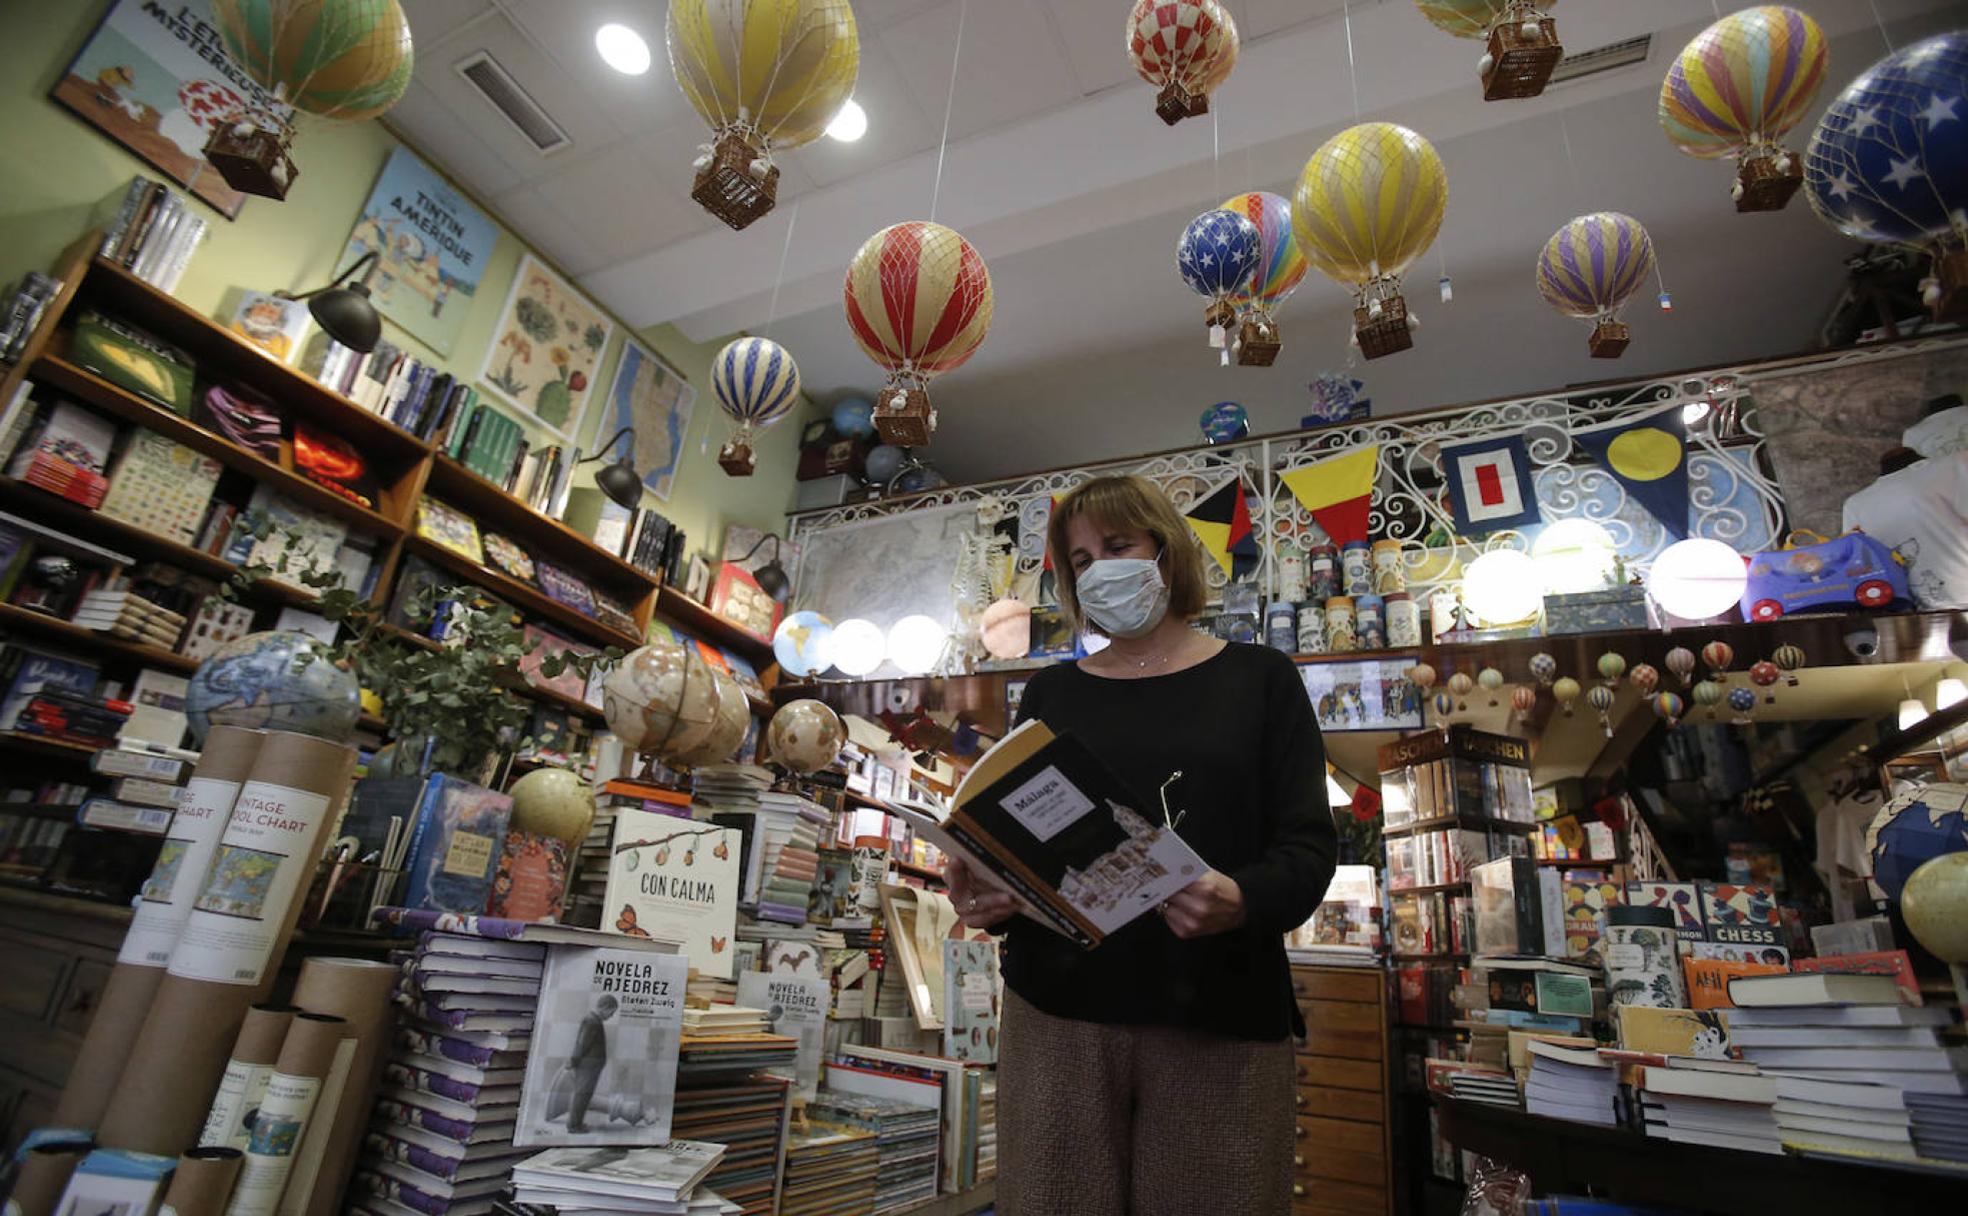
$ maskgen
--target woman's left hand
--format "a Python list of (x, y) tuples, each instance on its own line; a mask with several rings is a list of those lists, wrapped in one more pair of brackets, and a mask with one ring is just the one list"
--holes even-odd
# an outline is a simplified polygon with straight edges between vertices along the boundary
[(1191, 939), (1224, 933), (1241, 927), (1245, 922), (1246, 913), (1242, 893), (1237, 883), (1226, 875), (1213, 869), (1168, 900), (1162, 913), (1172, 932), (1180, 938)]

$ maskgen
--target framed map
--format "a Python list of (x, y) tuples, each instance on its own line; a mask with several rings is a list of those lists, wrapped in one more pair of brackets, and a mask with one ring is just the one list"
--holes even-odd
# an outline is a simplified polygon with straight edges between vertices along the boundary
[(527, 252), (522, 257), (477, 378), (492, 395), (525, 413), (565, 441), (573, 442), (576, 420), (580, 418), (597, 377), (599, 366), (613, 329), (611, 319), (533, 255)]
[(598, 446), (626, 426), (635, 429), (633, 461), (647, 489), (662, 501), (670, 498), (690, 424), (697, 389), (635, 338), (625, 338), (607, 397), (594, 403), (601, 406), (601, 417), (590, 442)]
[(373, 303), (386, 318), (441, 355), (448, 357), (474, 304), (485, 266), (498, 241), (498, 228), (489, 217), (465, 200), (447, 181), (404, 146), (392, 151), (355, 225), (337, 267), (338, 274), (371, 250), (380, 254), (369, 278)]

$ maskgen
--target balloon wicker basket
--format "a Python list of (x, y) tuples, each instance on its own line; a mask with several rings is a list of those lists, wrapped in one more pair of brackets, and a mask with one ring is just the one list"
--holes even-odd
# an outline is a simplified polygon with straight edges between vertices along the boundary
[(884, 389), (879, 396), (873, 416), (879, 437), (885, 444), (908, 448), (928, 445), (935, 426), (935, 415), (926, 390), (918, 387), (892, 386)]
[(1240, 366), (1272, 366), (1282, 347), (1276, 322), (1249, 316), (1241, 323), (1237, 340), (1237, 361)]
[(1968, 319), (1968, 251), (1957, 251), (1935, 257), (1933, 272), (1938, 282), (1940, 295), (1932, 303), (1933, 314), (1937, 320), (1957, 320)]
[(762, 175), (754, 175), (753, 165), (763, 160), (766, 154), (739, 132), (731, 131), (719, 137), (714, 146), (710, 162), (698, 171), (694, 180), (691, 197), (713, 215), (735, 230), (742, 230), (773, 209), (780, 172), (777, 166), (768, 164)]
[(298, 172), (289, 152), (293, 132), (283, 124), (268, 125), (252, 119), (244, 119), (238, 122), (215, 124), (202, 154), (234, 190), (283, 202)]
[(1501, 21), (1491, 29), (1488, 44), (1489, 67), (1483, 75), (1485, 101), (1531, 98), (1541, 94), (1564, 52), (1557, 38), (1554, 21), (1547, 16), (1535, 21), (1536, 35), (1525, 35), (1526, 21), (1512, 18)]
[[(1804, 176), (1801, 158), (1782, 151), (1761, 151), (1744, 159), (1736, 179), (1739, 190), (1736, 199), (1736, 210), (1740, 213), (1782, 210), (1801, 186)], [(1779, 168), (1780, 160), (1788, 168)]]
[(1209, 101), (1206, 93), (1192, 92), (1179, 83), (1171, 81), (1160, 90), (1157, 96), (1156, 113), (1168, 125), (1173, 126), (1184, 118), (1200, 116), (1208, 113)]
[(1413, 345), (1405, 300), (1400, 294), (1392, 294), (1382, 300), (1379, 318), (1372, 317), (1368, 308), (1363, 306), (1354, 308), (1355, 332), (1363, 358), (1372, 360), (1410, 349)]
[(734, 477), (749, 477), (755, 472), (755, 458), (753, 450), (747, 443), (734, 439), (723, 445), (718, 456), (718, 462), (727, 474)]
[(1630, 330), (1626, 324), (1612, 320), (1604, 320), (1595, 326), (1589, 339), (1591, 357), (1607, 359), (1620, 357), (1630, 344)]

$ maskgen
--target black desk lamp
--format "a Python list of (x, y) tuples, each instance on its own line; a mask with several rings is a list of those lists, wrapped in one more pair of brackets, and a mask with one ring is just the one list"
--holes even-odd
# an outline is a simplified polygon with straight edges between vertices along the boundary
[(362, 280), (349, 287), (340, 286), (350, 277), (373, 266), (378, 260), (378, 253), (371, 249), (326, 286), (297, 294), (285, 292), (275, 293), (279, 299), (309, 300), (309, 310), (314, 319), (330, 337), (338, 343), (365, 354), (374, 350), (381, 337), (381, 317), (371, 301), (366, 272)]
[[(596, 485), (609, 498), (623, 508), (633, 510), (641, 504), (643, 485), (642, 479), (626, 453), (595, 474)], [(634, 451), (634, 427), (624, 427), (599, 448), (594, 455), (577, 462), (577, 466), (603, 459), (623, 436), (629, 436), (629, 452)]]
[(759, 587), (775, 601), (783, 603), (788, 597), (790, 590), (790, 579), (779, 560), (780, 540), (776, 534), (767, 533), (736, 564), (743, 565), (769, 541), (773, 544), (774, 552), (773, 559), (752, 573)]

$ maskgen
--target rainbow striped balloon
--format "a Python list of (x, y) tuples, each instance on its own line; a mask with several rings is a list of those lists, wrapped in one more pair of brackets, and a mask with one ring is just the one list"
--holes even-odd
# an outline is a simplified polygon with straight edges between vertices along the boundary
[(1828, 71), (1827, 37), (1815, 19), (1793, 7), (1765, 5), (1738, 11), (1710, 25), (1681, 51), (1663, 82), (1659, 105), (1660, 120), (1669, 139), (1685, 154), (1704, 159), (1722, 158), (1774, 144), (1806, 117)]
[(712, 363), (712, 390), (722, 410), (741, 425), (741, 434), (770, 425), (789, 413), (800, 398), (801, 376), (791, 355), (777, 343), (757, 336), (733, 340), (721, 350)]
[(987, 335), (995, 307), (989, 271), (975, 248), (954, 230), (931, 222), (911, 221), (887, 227), (867, 240), (850, 263), (845, 285), (844, 305), (851, 332), (866, 355), (896, 376), (920, 382), (959, 366), (969, 359)]
[(1539, 291), (1547, 303), (1564, 315), (1594, 319), (1609, 318), (1642, 287), (1655, 266), (1655, 254), (1649, 234), (1636, 219), (1618, 212), (1600, 212), (1574, 218), (1551, 237), (1539, 258), (1536, 275)]
[(1250, 290), (1233, 294), (1229, 300), (1240, 310), (1256, 304), (1267, 312), (1273, 311), (1298, 288), (1310, 268), (1309, 260), (1298, 246), (1293, 230), (1290, 201), (1279, 195), (1258, 190), (1236, 195), (1223, 203), (1220, 209), (1246, 216), (1257, 229), (1260, 239), (1260, 259)]
[(213, 20), (228, 54), (260, 85), (294, 107), (320, 116), (351, 120), (373, 119), (390, 109), (402, 96), (412, 76), (414, 59), (410, 26), (397, 0), (212, 0)]

